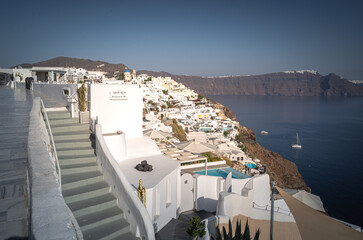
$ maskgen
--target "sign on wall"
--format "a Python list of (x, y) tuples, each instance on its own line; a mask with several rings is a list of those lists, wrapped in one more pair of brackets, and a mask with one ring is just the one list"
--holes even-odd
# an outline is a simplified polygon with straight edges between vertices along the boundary
[(118, 90), (116, 91), (110, 91), (109, 94), (109, 99), (112, 100), (126, 100), (128, 99), (127, 92), (122, 90)]

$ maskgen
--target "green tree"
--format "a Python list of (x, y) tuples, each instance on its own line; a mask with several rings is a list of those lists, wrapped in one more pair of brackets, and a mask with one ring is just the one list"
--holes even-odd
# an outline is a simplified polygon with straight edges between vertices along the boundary
[(229, 134), (229, 132), (228, 131), (224, 131), (223, 134), (226, 138)]

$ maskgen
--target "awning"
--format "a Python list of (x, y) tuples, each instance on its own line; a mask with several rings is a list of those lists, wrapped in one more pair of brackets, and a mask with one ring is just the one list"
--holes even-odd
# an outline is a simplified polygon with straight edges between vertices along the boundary
[(293, 215), (299, 230), (301, 236), (303, 240), (341, 240), (345, 239), (354, 240), (363, 240), (363, 234), (349, 227), (318, 211), (317, 211), (298, 200), (291, 196), (280, 188), (276, 187), (282, 197), (285, 201)]

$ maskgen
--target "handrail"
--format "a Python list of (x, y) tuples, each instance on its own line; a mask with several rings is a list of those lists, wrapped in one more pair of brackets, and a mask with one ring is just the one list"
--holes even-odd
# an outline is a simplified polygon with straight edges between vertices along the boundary
[(40, 99), (41, 105), (41, 111), (43, 114), (43, 119), (45, 116), (45, 120), (49, 130), (49, 132), (51, 143), (51, 147), (53, 156), (55, 159), (56, 164), (57, 168), (58, 177), (58, 181), (60, 189), (62, 188), (61, 174), (60, 169), (59, 162), (57, 154), (56, 149), (52, 132), (48, 118), (44, 105), (43, 101), (44, 100)]
[[(276, 212), (284, 214), (284, 215), (291, 216), (292, 212), (288, 210), (286, 210), (280, 207), (274, 207), (274, 212)], [(261, 206), (257, 204), (254, 201), (253, 203), (253, 208), (259, 209), (262, 210), (266, 210), (270, 211), (271, 210), (271, 206), (269, 205)], [(280, 211), (284, 211), (287, 213), (285, 213)], [(256, 206), (258, 207), (255, 207)], [(275, 210), (276, 209), (278, 210)]]

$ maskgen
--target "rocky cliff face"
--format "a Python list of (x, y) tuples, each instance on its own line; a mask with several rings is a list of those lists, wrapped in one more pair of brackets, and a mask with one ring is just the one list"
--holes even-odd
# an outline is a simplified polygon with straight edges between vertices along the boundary
[(215, 109), (217, 109), (221, 110), (221, 111), (224, 115), (225, 116), (229, 118), (234, 121), (238, 121), (234, 112), (228, 108), (218, 102), (215, 101), (211, 99), (207, 99), (212, 103), (213, 103)]
[[(139, 70), (138, 74), (146, 73), (151, 76), (156, 76), (170, 77), (203, 95), (256, 95), (279, 96), (363, 96), (363, 86), (349, 82), (349, 81), (333, 74), (323, 76), (314, 71), (293, 71), (246, 76), (214, 77), (187, 76), (185, 75), (175, 75), (165, 72), (156, 72)], [(87, 59), (83, 59), (64, 57), (57, 57), (46, 61), (30, 64), (26, 64), (16, 65), (25, 68), (34, 66), (45, 67), (72, 67), (83, 68), (89, 70), (102, 71), (107, 72), (109, 77), (116, 77), (128, 67), (123, 64), (114, 64), (101, 61), (95, 61)]]
[(210, 96), (215, 95), (250, 95), (273, 96), (363, 96), (363, 87), (357, 84), (354, 84), (334, 74), (323, 76), (318, 73), (310, 71), (294, 71), (247, 76), (215, 77), (204, 77), (194, 76), (174, 75), (163, 72), (158, 73), (147, 71), (141, 71), (153, 76), (168, 76), (201, 94)]
[(263, 147), (255, 141), (246, 141), (245, 145), (247, 148), (247, 152), (252, 155), (261, 160), (261, 164), (266, 165), (267, 172), (270, 176), (271, 180), (276, 181), (278, 186), (283, 188), (302, 189), (307, 191), (311, 191), (310, 190), (298, 170), (296, 164), (288, 160), (283, 158), (282, 156), (277, 153), (268, 150)]

